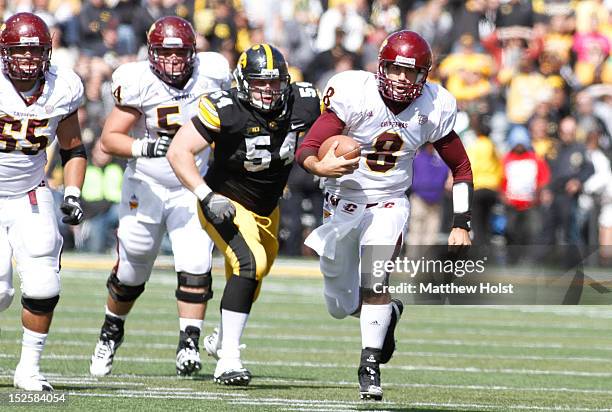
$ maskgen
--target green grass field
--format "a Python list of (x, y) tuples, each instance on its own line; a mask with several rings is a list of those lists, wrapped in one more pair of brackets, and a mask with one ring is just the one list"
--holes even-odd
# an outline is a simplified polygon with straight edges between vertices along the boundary
[[(174, 297), (175, 275), (171, 270), (157, 269), (127, 322), (125, 340), (115, 359), (113, 375), (100, 379), (88, 377), (88, 364), (103, 318), (107, 269), (64, 269), (63, 274), (63, 291), (42, 361), (42, 370), (57, 391), (68, 393), (68, 402), (53, 409), (82, 411), (101, 410), (163, 411), (198, 410), (212, 411), (273, 410), (298, 411), (343, 411), (360, 410), (415, 411), (459, 410), (464, 411), (612, 411), (612, 307), (543, 307), (407, 307), (398, 328), (398, 350), (392, 361), (381, 370), (386, 399), (382, 403), (363, 402), (358, 399), (356, 372), (361, 344), (358, 319), (335, 320), (327, 314), (322, 295), (322, 281), (319, 277), (294, 275), (299, 270), (290, 262), (285, 264), (293, 276), (283, 275), (282, 263), (265, 281), (259, 301), (255, 304), (243, 340), (247, 345), (242, 358), (255, 377), (248, 388), (227, 388), (212, 383), (213, 361), (204, 355), (203, 371), (195, 378), (176, 378), (174, 365), (178, 326)], [(12, 393), (12, 373), (18, 359), (21, 333), (19, 296), (11, 308), (0, 314), (0, 398), (4, 403), (0, 410), (9, 410), (8, 393)], [(224, 282), (218, 269), (214, 281), (216, 293), (205, 322), (205, 334), (218, 324), (218, 306)], [(315, 269), (316, 262), (301, 264)]]

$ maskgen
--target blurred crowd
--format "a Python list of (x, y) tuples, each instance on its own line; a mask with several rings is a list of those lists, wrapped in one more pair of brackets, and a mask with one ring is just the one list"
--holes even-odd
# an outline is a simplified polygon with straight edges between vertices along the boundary
[[(405, 27), (418, 32), (431, 44), (436, 59), (428, 80), (441, 83), (457, 98), (459, 110), (456, 127), (468, 151), (474, 174), (473, 236), (475, 244), (553, 244), (612, 245), (612, 176), (610, 164), (612, 153), (612, 0), (561, 1), (557, 0), (427, 0), (0, 0), (0, 20), (20, 11), (34, 11), (52, 28), (54, 45), (52, 63), (73, 68), (84, 80), (87, 102), (79, 111), (84, 137), (91, 154), (83, 196), (86, 203), (87, 222), (73, 232), (64, 227), (67, 246), (101, 253), (113, 247), (123, 163), (102, 153), (95, 141), (112, 106), (109, 81), (113, 70), (123, 62), (146, 59), (146, 30), (159, 16), (178, 15), (192, 22), (198, 34), (197, 49), (222, 52), (234, 66), (239, 53), (255, 43), (268, 42), (280, 47), (291, 66), (292, 81), (310, 81), (321, 90), (333, 74), (350, 69), (377, 70), (377, 51), (386, 34)], [(425, 146), (415, 158), (413, 187), (410, 192), (412, 211), (408, 242), (412, 244), (443, 243), (450, 224), (448, 171), (433, 149)], [(282, 202), (281, 253), (292, 255), (311, 254), (301, 241), (321, 220), (321, 194), (316, 181), (296, 166)], [(60, 172), (53, 158), (48, 169), (52, 180)]]

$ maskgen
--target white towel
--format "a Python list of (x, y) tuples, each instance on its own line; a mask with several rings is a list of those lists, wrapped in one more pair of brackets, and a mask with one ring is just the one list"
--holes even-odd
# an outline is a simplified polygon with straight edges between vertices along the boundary
[(358, 226), (366, 208), (366, 204), (357, 204), (344, 200), (339, 200), (333, 215), (327, 221), (312, 232), (305, 240), (305, 245), (316, 251), (319, 256), (323, 256), (330, 259), (334, 259), (335, 255), (336, 243), (338, 240), (343, 238), (354, 228)]

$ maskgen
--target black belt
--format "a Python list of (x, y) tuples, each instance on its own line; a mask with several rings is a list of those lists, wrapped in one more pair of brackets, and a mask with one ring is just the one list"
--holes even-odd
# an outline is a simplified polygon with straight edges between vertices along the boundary
[[(337, 196), (329, 193), (330, 192), (325, 192), (324, 196), (325, 200), (329, 202), (335, 207), (341, 199)], [(378, 205), (378, 201), (374, 203), (370, 203), (366, 204), (366, 208), (370, 208), (375, 206)]]

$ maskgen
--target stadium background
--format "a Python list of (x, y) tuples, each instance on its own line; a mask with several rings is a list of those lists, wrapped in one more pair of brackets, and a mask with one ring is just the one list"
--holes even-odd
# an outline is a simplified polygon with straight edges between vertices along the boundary
[[(316, 181), (296, 166), (282, 202), (281, 259), (268, 280), (245, 335), (247, 364), (260, 379), (248, 392), (221, 391), (210, 383), (211, 363), (200, 380), (178, 381), (172, 377), (176, 326), (170, 257), (161, 257), (145, 295), (128, 320), (125, 345), (117, 360), (116, 376), (94, 382), (84, 375), (103, 307), (104, 281), (112, 265), (123, 162), (104, 155), (96, 144), (104, 121), (112, 106), (109, 81), (113, 70), (123, 62), (146, 59), (146, 30), (159, 16), (176, 14), (192, 21), (198, 33), (198, 49), (222, 52), (234, 66), (239, 53), (254, 43), (267, 41), (281, 48), (291, 66), (292, 79), (310, 81), (321, 90), (334, 73), (355, 68), (376, 71), (377, 48), (388, 33), (403, 27), (417, 31), (431, 43), (436, 59), (428, 80), (442, 82), (458, 99), (459, 114), (456, 129), (467, 148), (474, 171), (474, 242), (504, 247), (513, 210), (500, 186), (504, 173), (503, 160), (516, 141), (527, 139), (537, 155), (549, 164), (551, 183), (568, 175), (558, 160), (564, 149), (559, 131), (562, 118), (573, 118), (575, 149), (585, 152), (594, 170), (576, 193), (568, 194), (565, 187), (551, 188), (553, 199), (570, 202), (567, 214), (554, 223), (553, 237), (544, 228), (554, 209), (531, 204), (535, 224), (518, 226), (536, 239), (589, 246), (612, 244), (612, 116), (612, 1), (498, 0), (445, 1), (285, 0), (131, 0), (50, 0), (0, 1), (0, 21), (19, 11), (32, 11), (44, 18), (54, 33), (53, 63), (75, 69), (85, 83), (86, 101), (79, 114), (85, 142), (91, 154), (84, 191), (86, 222), (77, 228), (61, 226), (65, 245), (62, 297), (42, 366), (57, 389), (75, 393), (68, 406), (76, 409), (113, 405), (118, 396), (138, 409), (181, 404), (215, 410), (241, 408), (347, 410), (364, 408), (355, 402), (355, 350), (344, 351), (347, 344), (358, 348), (358, 326), (349, 322), (339, 326), (325, 313), (316, 261), (301, 240), (320, 223), (321, 194)], [(402, 322), (398, 358), (382, 372), (388, 403), (379, 407), (388, 410), (423, 409), (500, 410), (609, 410), (612, 406), (612, 314), (609, 308), (415, 308)], [(450, 225), (447, 173), (428, 160), (428, 150), (422, 150), (422, 175), (416, 170), (412, 203), (420, 205), (419, 221), (411, 222), (410, 243), (443, 243)], [(0, 393), (10, 389), (10, 377), (18, 352), (18, 304), (0, 317)], [(50, 148), (49, 180), (61, 199), (61, 170), (56, 148)], [(611, 257), (603, 253), (590, 263), (606, 271)], [(206, 331), (219, 320), (213, 303), (204, 327)], [(222, 290), (221, 270), (216, 262), (215, 289)], [(159, 319), (154, 328), (144, 325), (152, 313)], [(435, 168), (441, 179), (429, 179)], [(170, 253), (166, 243), (161, 254)]]

